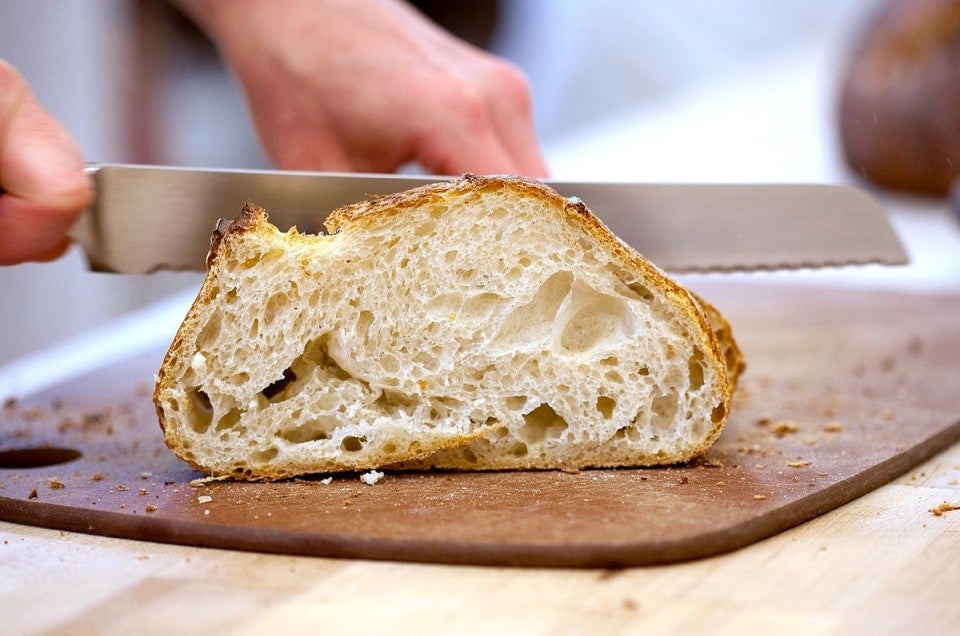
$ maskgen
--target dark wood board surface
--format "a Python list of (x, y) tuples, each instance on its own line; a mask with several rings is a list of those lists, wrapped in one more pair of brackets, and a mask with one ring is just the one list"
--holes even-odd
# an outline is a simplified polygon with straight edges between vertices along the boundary
[(501, 565), (612, 567), (671, 562), (714, 555), (747, 545), (810, 519), (874, 489), (960, 439), (960, 298), (725, 282), (721, 277), (706, 277), (690, 283), (728, 316), (749, 363), (723, 436), (704, 458), (686, 466), (646, 469), (464, 473), (451, 472), (389, 473), (372, 486), (352, 474), (261, 484), (221, 482), (190, 485), (200, 475), (176, 458), (163, 444), (150, 398), (153, 375), (164, 352), (156, 351), (70, 381), (48, 392), (10, 402), (0, 408), (0, 519), (81, 532), (201, 546), (338, 557)]

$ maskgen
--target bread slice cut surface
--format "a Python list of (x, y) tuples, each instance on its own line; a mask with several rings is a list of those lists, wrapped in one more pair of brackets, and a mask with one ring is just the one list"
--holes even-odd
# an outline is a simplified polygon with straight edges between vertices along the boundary
[(326, 220), (328, 235), (282, 232), (270, 224), (265, 211), (250, 203), (232, 223), (222, 223), (214, 233), (205, 282), (162, 363), (154, 397), (166, 443), (182, 458), (209, 475), (268, 481), (302, 474), (386, 468), (527, 469), (657, 465), (688, 460), (708, 449), (723, 428), (742, 359), (723, 317), (611, 234), (578, 200), (566, 199), (539, 183), (518, 178), (468, 176), (339, 209)]

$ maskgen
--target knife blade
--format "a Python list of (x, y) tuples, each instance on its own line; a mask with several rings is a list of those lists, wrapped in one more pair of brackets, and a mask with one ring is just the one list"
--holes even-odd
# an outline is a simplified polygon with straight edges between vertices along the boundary
[[(563, 196), (580, 198), (615, 234), (661, 268), (674, 272), (735, 271), (870, 264), (905, 264), (908, 257), (879, 203), (864, 191), (849, 186), (810, 184), (710, 184), (581, 182), (546, 179), (546, 183)], [(97, 200), (79, 219), (69, 234), (84, 249), (92, 270), (136, 274), (164, 270), (204, 270), (211, 232), (218, 220), (235, 218), (246, 202), (253, 201), (267, 210), (271, 221), (283, 231), (294, 225), (302, 232), (322, 232), (322, 220), (335, 209), (373, 195), (389, 194), (452, 177), (205, 169), (139, 165), (103, 164), (88, 167), (96, 182)]]

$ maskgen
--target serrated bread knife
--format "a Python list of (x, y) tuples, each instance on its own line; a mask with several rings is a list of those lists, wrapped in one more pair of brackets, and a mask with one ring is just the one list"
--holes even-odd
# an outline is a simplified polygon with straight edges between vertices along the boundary
[[(734, 271), (869, 264), (905, 264), (908, 256), (879, 204), (865, 192), (849, 186), (808, 184), (680, 184), (576, 182), (548, 179), (543, 181), (564, 196), (580, 198), (615, 234), (661, 268), (675, 272)], [(219, 218), (234, 219), (249, 200), (267, 209), (271, 222), (283, 230), (295, 225), (301, 232), (322, 232), (322, 222), (332, 210), (374, 195), (390, 194), (440, 180), (446, 177), (273, 171), (222, 170), (115, 164), (101, 164), (87, 168), (95, 177), (97, 194), (94, 205), (84, 212), (70, 233), (83, 248), (93, 270), (135, 274), (164, 270), (204, 270), (211, 232)]]

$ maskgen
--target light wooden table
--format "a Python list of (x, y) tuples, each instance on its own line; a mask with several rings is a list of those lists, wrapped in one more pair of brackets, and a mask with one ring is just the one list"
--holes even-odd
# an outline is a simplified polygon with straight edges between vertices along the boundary
[(945, 502), (960, 504), (960, 443), (879, 490), (801, 526), (731, 554), (688, 563), (614, 571), (489, 568), (307, 558), (195, 548), (107, 538), (0, 523), (0, 634), (282, 634), (445, 633), (538, 634), (635, 633), (786, 634), (953, 634), (960, 624), (960, 510), (934, 515), (930, 510)]

